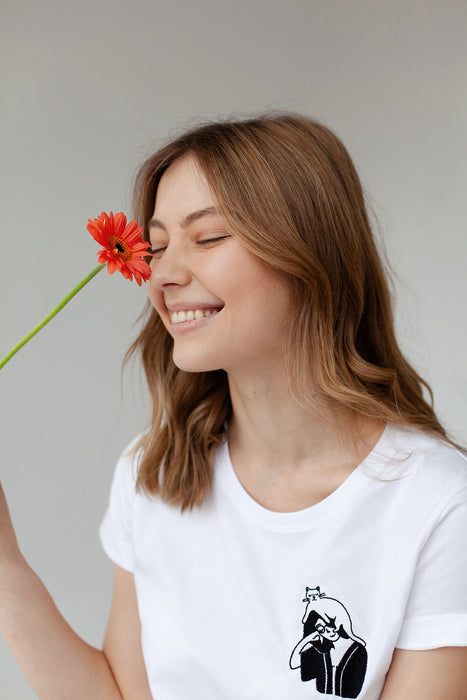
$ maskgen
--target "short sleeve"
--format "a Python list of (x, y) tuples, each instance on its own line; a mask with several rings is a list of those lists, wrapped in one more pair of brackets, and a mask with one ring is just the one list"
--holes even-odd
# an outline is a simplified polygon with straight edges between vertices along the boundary
[(133, 519), (136, 496), (136, 459), (132, 450), (133, 442), (123, 454), (116, 465), (110, 492), (109, 503), (99, 530), (100, 539), (104, 550), (109, 558), (116, 564), (128, 571), (133, 572), (134, 565), (133, 542)]
[(429, 649), (447, 646), (467, 646), (467, 486), (446, 500), (419, 556), (400, 635), (395, 647), (416, 650)]

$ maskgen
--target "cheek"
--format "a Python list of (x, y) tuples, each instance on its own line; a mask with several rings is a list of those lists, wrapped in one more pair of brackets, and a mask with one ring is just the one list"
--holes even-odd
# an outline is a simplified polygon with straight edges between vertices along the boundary
[(162, 293), (149, 282), (148, 281), (146, 285), (148, 298), (151, 304), (161, 317), (165, 325), (167, 325), (167, 311), (164, 302)]

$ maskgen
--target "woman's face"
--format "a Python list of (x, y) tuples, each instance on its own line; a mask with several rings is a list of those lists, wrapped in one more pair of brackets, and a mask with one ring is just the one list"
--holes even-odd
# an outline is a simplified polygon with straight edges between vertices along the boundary
[(330, 641), (334, 642), (340, 637), (339, 633), (336, 629), (335, 624), (335, 617), (334, 620), (334, 624), (331, 624), (332, 620), (328, 623), (324, 620), (320, 619), (316, 622), (315, 627), (318, 633), (321, 637), (325, 638)]
[(218, 212), (217, 206), (204, 175), (193, 158), (185, 157), (172, 164), (163, 175), (158, 187), (153, 217), (150, 223), (150, 239), (154, 257), (151, 263), (152, 276), (147, 285), (149, 298), (174, 340), (173, 362), (183, 370), (193, 372), (223, 369), (230, 373), (250, 369), (264, 373), (271, 371), (282, 359), (282, 330), (290, 308), (290, 294), (285, 282), (239, 242)]

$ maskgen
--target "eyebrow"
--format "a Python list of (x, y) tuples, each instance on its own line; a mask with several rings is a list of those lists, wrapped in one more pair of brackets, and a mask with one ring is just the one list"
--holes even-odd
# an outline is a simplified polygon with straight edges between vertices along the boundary
[[(214, 207), (208, 207), (192, 212), (185, 217), (180, 223), (181, 228), (186, 228), (194, 222), (203, 217), (208, 216), (214, 216), (219, 214), (218, 210)], [(166, 229), (163, 223), (157, 219), (155, 217), (149, 221), (148, 227), (151, 228), (161, 229), (165, 231)]]

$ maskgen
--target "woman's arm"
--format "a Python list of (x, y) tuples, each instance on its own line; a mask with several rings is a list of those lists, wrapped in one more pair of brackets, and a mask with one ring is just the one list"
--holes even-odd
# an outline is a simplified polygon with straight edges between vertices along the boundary
[(289, 661), (289, 665), (291, 669), (295, 669), (300, 668), (301, 662), (301, 654), (307, 647), (311, 646), (313, 641), (319, 639), (319, 636), (317, 632), (315, 632), (305, 637), (299, 641), (295, 648), (293, 650)]
[(123, 697), (132, 700), (152, 700), (141, 648), (141, 630), (133, 575), (119, 567), (115, 565), (114, 593), (104, 644), (104, 652), (114, 672)]
[(382, 695), (380, 700), (467, 700), (467, 647), (444, 647), (436, 649), (423, 651), (415, 651), (400, 649), (395, 650)]
[(19, 549), (3, 491), (0, 485), (0, 630), (27, 679), (39, 697), (48, 700), (70, 700), (88, 698), (95, 700), (121, 700), (122, 696), (113, 675), (110, 664), (103, 652), (87, 644), (73, 631), (58, 611), (52, 599), (39, 578), (28, 565)]

